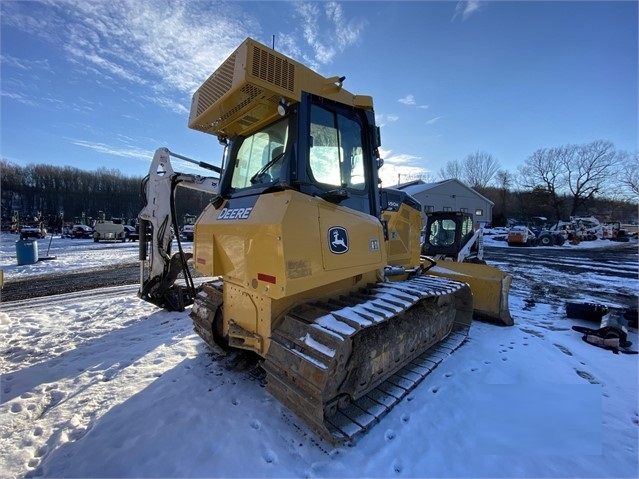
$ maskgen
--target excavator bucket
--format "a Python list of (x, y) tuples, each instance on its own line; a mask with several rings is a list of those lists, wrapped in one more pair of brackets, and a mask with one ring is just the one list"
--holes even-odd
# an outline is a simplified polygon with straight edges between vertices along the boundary
[(427, 273), (468, 283), (472, 291), (474, 312), (475, 316), (493, 322), (507, 326), (512, 326), (514, 321), (509, 312), (508, 297), (512, 276), (488, 265), (476, 263), (445, 261), (438, 261), (436, 265), (429, 269)]

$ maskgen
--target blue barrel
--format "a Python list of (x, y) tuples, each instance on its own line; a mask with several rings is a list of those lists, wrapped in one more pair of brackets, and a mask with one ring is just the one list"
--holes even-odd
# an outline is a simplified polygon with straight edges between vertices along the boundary
[(39, 257), (38, 249), (38, 245), (36, 240), (28, 239), (22, 239), (17, 241), (16, 242), (16, 251), (17, 261), (18, 265), (24, 265), (33, 264), (37, 262)]

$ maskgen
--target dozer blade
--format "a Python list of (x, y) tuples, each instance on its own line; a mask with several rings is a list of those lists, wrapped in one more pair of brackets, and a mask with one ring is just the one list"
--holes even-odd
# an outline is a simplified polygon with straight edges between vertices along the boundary
[(496, 268), (484, 264), (449, 261), (438, 261), (435, 267), (429, 268), (427, 273), (468, 283), (472, 291), (474, 312), (477, 317), (508, 326), (512, 326), (514, 321), (509, 312), (508, 298), (512, 276)]
[(271, 344), (263, 365), (267, 375), (267, 388), (276, 398), (309, 424), (320, 435), (333, 444), (351, 440), (371, 427), (466, 339), (472, 319), (472, 295), (467, 284), (428, 275), (424, 275), (406, 281), (377, 283), (363, 290), (338, 299), (301, 305), (290, 311), (272, 333)]

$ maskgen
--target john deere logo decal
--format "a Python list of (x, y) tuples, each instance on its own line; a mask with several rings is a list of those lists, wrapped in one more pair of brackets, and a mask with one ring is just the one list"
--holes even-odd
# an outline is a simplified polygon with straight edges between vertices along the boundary
[(348, 251), (348, 237), (347, 232), (345, 228), (335, 226), (337, 227), (331, 227), (328, 231), (328, 238), (329, 248), (332, 253), (337, 254), (342, 254)]

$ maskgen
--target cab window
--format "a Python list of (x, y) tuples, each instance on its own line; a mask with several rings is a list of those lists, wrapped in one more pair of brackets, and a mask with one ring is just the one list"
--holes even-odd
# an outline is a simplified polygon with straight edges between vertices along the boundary
[(281, 166), (283, 161), (284, 151), (288, 134), (288, 121), (283, 119), (245, 138), (237, 151), (235, 164), (231, 182), (231, 188), (240, 189), (262, 184), (275, 182), (279, 179)]
[(430, 244), (434, 246), (449, 246), (453, 244), (455, 240), (455, 233), (456, 225), (453, 219), (439, 219), (430, 224), (430, 232), (427, 232), (429, 241)]
[(326, 185), (330, 188), (348, 188), (358, 190), (365, 190), (365, 183), (361, 126), (357, 121), (335, 112), (327, 110), (317, 105), (312, 105), (311, 112), (309, 165), (312, 178), (318, 183)]

